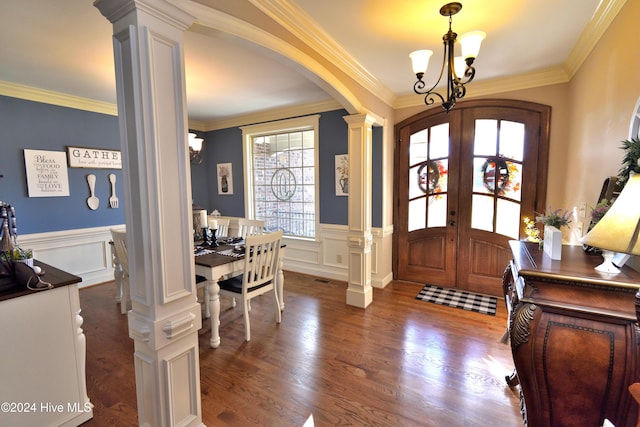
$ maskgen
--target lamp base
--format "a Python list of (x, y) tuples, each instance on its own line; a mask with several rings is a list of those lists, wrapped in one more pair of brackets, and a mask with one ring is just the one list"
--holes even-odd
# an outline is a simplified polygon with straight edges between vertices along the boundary
[(605, 273), (614, 274), (620, 273), (620, 270), (613, 264), (612, 260), (615, 254), (613, 251), (603, 250), (602, 254), (604, 259), (603, 263), (595, 267), (595, 270)]

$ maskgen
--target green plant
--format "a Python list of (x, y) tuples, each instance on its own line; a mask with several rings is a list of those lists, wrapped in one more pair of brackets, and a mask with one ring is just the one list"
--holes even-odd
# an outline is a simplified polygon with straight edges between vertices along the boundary
[(13, 258), (16, 260), (20, 260), (33, 258), (33, 253), (31, 249), (24, 249), (17, 247), (15, 247), (13, 253)]
[(559, 229), (563, 226), (568, 226), (571, 222), (571, 211), (562, 211), (561, 209), (557, 209), (553, 212), (549, 207), (549, 213), (544, 212), (543, 214), (536, 213), (536, 222), (539, 222), (545, 225), (553, 226)]
[(632, 172), (640, 173), (640, 166), (639, 162), (640, 156), (640, 139), (636, 138), (632, 138), (631, 140), (622, 141), (621, 149), (625, 150), (625, 154), (622, 161), (622, 165), (618, 175), (618, 184), (623, 185), (627, 182)]
[(524, 231), (527, 236), (527, 240), (533, 242), (540, 242), (540, 230), (536, 227), (535, 222), (528, 217), (525, 217), (523, 220), (525, 227)]
[(608, 199), (603, 199), (592, 209), (591, 214), (591, 221), (594, 226), (608, 211), (612, 204)]

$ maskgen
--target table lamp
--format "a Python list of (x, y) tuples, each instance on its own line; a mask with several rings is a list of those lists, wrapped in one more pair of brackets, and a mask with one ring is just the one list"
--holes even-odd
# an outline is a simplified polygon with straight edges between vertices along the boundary
[(618, 197), (602, 219), (580, 240), (583, 243), (603, 250), (604, 263), (594, 268), (601, 272), (616, 274), (621, 271), (613, 264), (612, 259), (617, 252), (632, 255), (640, 255), (640, 243), (639, 239), (640, 225), (640, 174), (634, 174), (629, 179)]

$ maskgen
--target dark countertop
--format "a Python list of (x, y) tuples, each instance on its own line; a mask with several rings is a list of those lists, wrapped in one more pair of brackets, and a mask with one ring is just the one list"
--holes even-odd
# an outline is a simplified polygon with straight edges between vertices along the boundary
[[(42, 281), (51, 283), (54, 288), (65, 286), (81, 282), (82, 278), (69, 273), (37, 260), (34, 260), (34, 265), (39, 266), (44, 274), (40, 275)], [(16, 287), (0, 293), (0, 301), (2, 301), (35, 293), (47, 292), (47, 290), (31, 290), (24, 287)]]

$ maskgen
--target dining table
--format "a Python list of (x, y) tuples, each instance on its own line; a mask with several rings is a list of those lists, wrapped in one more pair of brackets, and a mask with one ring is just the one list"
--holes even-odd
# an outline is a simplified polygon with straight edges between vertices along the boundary
[[(213, 349), (219, 347), (221, 342), (219, 331), (220, 319), (220, 288), (218, 284), (219, 279), (242, 274), (244, 267), (244, 251), (239, 249), (244, 247), (244, 241), (233, 240), (221, 242), (218, 246), (195, 245), (194, 253), (196, 275), (205, 279), (196, 284), (199, 288), (204, 286), (205, 294), (205, 317), (209, 317), (211, 330), (210, 345)], [(284, 275), (282, 269), (285, 248), (284, 244), (280, 250), (280, 257), (276, 274), (276, 289), (281, 311), (285, 308), (283, 293)]]

